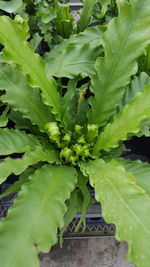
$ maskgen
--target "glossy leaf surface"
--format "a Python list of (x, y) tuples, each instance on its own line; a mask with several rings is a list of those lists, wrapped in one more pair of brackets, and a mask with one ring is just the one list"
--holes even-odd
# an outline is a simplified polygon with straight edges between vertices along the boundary
[(123, 97), (119, 106), (120, 109), (125, 105), (127, 104), (134, 98), (137, 93), (145, 91), (144, 90), (145, 85), (150, 84), (150, 77), (144, 72), (142, 72), (139, 77), (137, 76), (135, 76), (133, 80), (131, 82), (129, 86), (127, 86), (125, 93)]
[(76, 190), (74, 190), (71, 195), (69, 200), (68, 200), (66, 204), (67, 206), (67, 211), (64, 217), (64, 224), (62, 228), (60, 229), (59, 236), (60, 234), (59, 239), (60, 245), (62, 248), (63, 240), (63, 235), (64, 233), (67, 229), (67, 227), (69, 224), (73, 219), (76, 215), (78, 210), (77, 201), (77, 194)]
[(105, 28), (101, 26), (89, 28), (82, 33), (71, 36), (67, 41), (65, 38), (61, 44), (55, 46), (51, 52), (46, 54), (45, 60), (47, 61), (47, 75), (53, 75), (57, 77), (64, 77), (73, 78), (77, 75), (81, 74), (82, 76), (86, 76), (91, 75), (95, 73), (95, 61), (98, 56), (102, 53), (102, 49), (100, 46), (101, 42), (101, 38), (105, 29)]
[(150, 85), (147, 85), (142, 93), (138, 93), (135, 97), (129, 104), (124, 106), (120, 111), (119, 113), (114, 116), (114, 121), (113, 119), (112, 123), (108, 123), (101, 135), (99, 136), (97, 141), (94, 147), (94, 153), (99, 152), (97, 151), (103, 150), (110, 151), (112, 147), (113, 148), (118, 147), (119, 143), (119, 141), (122, 141), (127, 139), (127, 135), (128, 133), (132, 133), (136, 134), (140, 131), (141, 127), (141, 122), (146, 119), (150, 119), (150, 106), (149, 102), (150, 96)]
[(30, 166), (37, 163), (41, 161), (43, 162), (47, 162), (52, 163), (57, 162), (58, 164), (57, 152), (52, 150), (43, 150), (45, 149), (39, 146), (35, 147), (33, 145), (32, 150), (34, 147), (34, 150), (32, 151), (27, 151), (22, 158), (18, 158), (14, 159), (9, 157), (5, 158), (0, 164), (0, 184), (4, 182), (7, 178), (9, 175), (13, 174), (18, 175), (20, 174)]
[(39, 90), (37, 88), (33, 88), (28, 85), (26, 75), (17, 70), (16, 66), (11, 66), (3, 64), (1, 64), (0, 67), (0, 88), (1, 90), (5, 90), (6, 94), (1, 96), (1, 98), (0, 98), (2, 102), (7, 103), (16, 111), (20, 111), (22, 114), (24, 118), (28, 118), (34, 124), (38, 125), (41, 130), (45, 132), (45, 125), (46, 123), (54, 120), (47, 105), (46, 105), (42, 102)]
[(39, 143), (38, 139), (34, 136), (30, 134), (27, 134), (23, 131), (16, 130), (10, 129), (4, 128), (6, 129), (0, 129), (0, 155), (9, 155), (15, 153), (22, 153), (30, 149), (30, 148), (34, 148), (37, 145), (39, 145)]
[[(70, 193), (74, 189), (76, 181), (76, 175), (74, 170), (72, 167), (64, 166), (54, 166), (46, 165), (38, 170), (32, 175), (30, 177), (30, 183), (24, 185), (14, 205), (11, 209), (5, 221), (2, 221), (0, 225), (0, 245), (1, 249), (0, 251), (1, 265), (4, 267), (8, 266), (15, 267), (24, 267), (28, 266), (35, 267), (39, 266), (37, 254), (42, 251), (44, 252), (48, 252), (49, 248), (57, 242), (57, 228), (63, 226), (63, 219), (66, 209), (65, 201), (70, 197)], [(5, 247), (5, 243), (9, 252), (9, 258)]]
[(140, 0), (128, 1), (124, 0), (120, 1), (118, 0), (119, 16), (113, 19), (109, 22), (107, 30), (104, 36), (102, 41), (104, 49), (105, 54), (104, 58), (98, 58), (96, 62), (96, 67), (97, 73), (92, 79), (92, 84), (91, 89), (95, 96), (91, 98), (90, 102), (91, 108), (88, 115), (90, 123), (94, 123), (100, 125), (104, 125), (109, 118), (114, 114), (115, 110), (121, 99), (125, 91), (125, 86), (130, 82), (130, 77), (137, 72), (137, 65), (136, 60), (144, 51), (144, 50), (150, 41), (149, 37), (150, 33), (150, 15), (149, 17), (150, 9), (150, 4), (149, 0)]
[(1, 9), (9, 13), (12, 13), (17, 11), (22, 6), (23, 2), (22, 0), (17, 0), (5, 1), (1, 0), (0, 3), (0, 9)]
[(39, 55), (34, 53), (33, 49), (26, 40), (29, 36), (25, 22), (20, 25), (19, 22), (11, 20), (10, 18), (5, 16), (0, 16), (0, 43), (5, 47), (3, 50), (5, 58), (11, 62), (16, 63), (22, 70), (22, 71), (29, 75), (30, 79), (30, 84), (34, 87), (39, 87), (42, 91), (42, 95), (44, 103), (51, 106), (53, 109), (53, 113), (59, 114), (60, 110), (59, 94), (58, 94), (55, 82), (52, 78), (48, 78), (45, 71), (45, 63)]
[(117, 158), (116, 161), (117, 161), (124, 166), (127, 172), (131, 172), (134, 176), (136, 179), (138, 185), (142, 187), (145, 191), (146, 192), (150, 195), (150, 164), (146, 162), (141, 162), (140, 160), (136, 161), (126, 160), (122, 158)]
[(130, 173), (126, 173), (122, 165), (113, 160), (111, 162), (105, 163), (103, 160), (99, 159), (94, 161), (90, 161), (86, 163), (81, 164), (81, 168), (85, 174), (89, 175), (91, 185), (94, 186), (96, 194), (96, 199), (101, 202), (102, 206), (102, 213), (106, 222), (109, 223), (114, 223), (116, 227), (116, 239), (119, 241), (127, 241), (128, 245), (128, 252), (127, 259), (131, 262), (135, 264), (139, 267), (149, 267), (150, 257), (149, 251), (150, 243), (150, 239), (148, 238), (150, 234), (150, 198), (142, 188), (136, 185), (136, 181)]
[(28, 182), (28, 180), (29, 176), (35, 172), (37, 170), (34, 168), (30, 168), (32, 167), (29, 168), (26, 170), (20, 175), (19, 180), (18, 180), (9, 187), (1, 194), (0, 193), (0, 198), (2, 198), (9, 195), (13, 193), (18, 193), (21, 189), (22, 185)]

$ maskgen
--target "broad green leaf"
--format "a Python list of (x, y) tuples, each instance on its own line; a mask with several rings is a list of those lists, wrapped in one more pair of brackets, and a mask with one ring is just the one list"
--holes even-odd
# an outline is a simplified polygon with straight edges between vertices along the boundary
[(149, 71), (150, 69), (150, 46), (149, 44), (146, 50), (146, 59), (145, 66), (144, 66), (147, 71)]
[(124, 1), (126, 0), (118, 1), (119, 15), (115, 18), (110, 21), (106, 32), (104, 35), (102, 42), (103, 44), (105, 56), (104, 58), (98, 58), (96, 62), (96, 67), (97, 73), (92, 79), (91, 91), (94, 93), (94, 97), (91, 97), (90, 102), (91, 108), (88, 115), (90, 123), (94, 123), (100, 125), (104, 125), (109, 118), (113, 115), (125, 91), (125, 86), (130, 82), (130, 77), (137, 72), (137, 66), (136, 59), (143, 53), (145, 48), (149, 44), (150, 40), (149, 35), (150, 37), (150, 15), (149, 17), (150, 9), (150, 0), (144, 0)]
[(46, 24), (48, 23), (56, 17), (56, 10), (55, 8), (51, 6), (49, 6), (45, 7), (39, 8), (39, 10), (36, 14), (37, 17), (40, 17), (42, 22)]
[(112, 4), (111, 3), (111, 0), (103, 0), (102, 2), (102, 6), (101, 13), (100, 17), (104, 17), (105, 14), (107, 10), (108, 5)]
[[(76, 213), (81, 214), (80, 220), (79, 221), (75, 228), (75, 232), (78, 232), (81, 225), (83, 222), (84, 229), (83, 227), (83, 232), (86, 226), (86, 221), (85, 221), (87, 209), (88, 209), (90, 204), (91, 198), (90, 200), (89, 192), (86, 186), (87, 181), (87, 177), (83, 177), (83, 176), (80, 172), (80, 179), (79, 176), (79, 172), (78, 175), (78, 182), (77, 187), (72, 193), (70, 198), (67, 202), (66, 204), (67, 206), (67, 211), (64, 218), (64, 225), (62, 229), (60, 229), (59, 238), (60, 236), (60, 245), (62, 248), (63, 239), (63, 235), (67, 227), (75, 217), (78, 214)], [(79, 187), (80, 191), (78, 189)], [(83, 178), (83, 182), (82, 180)]]
[(83, 172), (89, 175), (91, 185), (95, 188), (96, 196), (96, 200), (101, 202), (102, 206), (102, 211), (104, 218), (107, 223), (112, 223), (116, 225), (116, 239), (119, 241), (127, 241), (128, 245), (128, 252), (127, 259), (131, 262), (135, 264), (139, 267), (149, 267), (150, 257), (149, 249), (150, 245), (150, 215), (149, 217), (150, 209), (150, 199), (149, 197), (142, 188), (136, 185), (136, 181), (130, 173), (126, 173), (122, 165), (113, 160), (111, 162), (105, 163), (103, 160), (99, 159), (98, 160), (90, 161), (87, 163), (80, 164)]
[(37, 136), (43, 133), (41, 131), (40, 133), (38, 126), (32, 124), (30, 120), (22, 117), (21, 113), (20, 113), (17, 111), (11, 110), (8, 115), (8, 118), (15, 123), (15, 129), (23, 130), (27, 129), (28, 130), (33, 134)]
[(51, 121), (55, 121), (49, 110), (48, 106), (43, 103), (40, 97), (40, 94), (38, 89), (30, 87), (27, 82), (27, 80), (26, 75), (17, 70), (15, 66), (11, 66), (3, 64), (0, 64), (0, 88), (1, 90), (5, 90), (6, 94), (1, 96), (1, 98), (0, 98), (2, 102), (7, 103), (16, 111), (20, 111), (22, 114), (24, 118), (28, 118), (34, 124), (38, 125), (41, 130), (45, 132), (45, 124)]
[(89, 24), (91, 20), (92, 13), (94, 5), (96, 4), (97, 0), (83, 0), (83, 7), (80, 14), (80, 18), (77, 23), (77, 31), (80, 32), (84, 31), (87, 27)]
[(10, 129), (4, 128), (6, 129), (0, 129), (0, 155), (7, 155), (15, 153), (21, 153), (26, 151), (30, 149), (30, 148), (34, 148), (37, 145), (39, 145), (39, 143), (38, 139), (34, 136), (30, 134), (27, 134), (23, 131), (16, 130)]
[(101, 150), (110, 151), (112, 147), (113, 148), (118, 147), (120, 139), (121, 140), (126, 140), (127, 138), (127, 134), (130, 133), (134, 133), (134, 134), (139, 132), (141, 128), (141, 122), (145, 120), (150, 118), (150, 101), (149, 103), (150, 95), (150, 85), (147, 85), (144, 90), (143, 92), (136, 94), (135, 98), (127, 105), (124, 106), (119, 113), (114, 116), (114, 120), (105, 127), (103, 132), (102, 133), (98, 138), (96, 143), (94, 147), (94, 153), (98, 153)]
[(60, 104), (59, 95), (57, 91), (56, 84), (53, 78), (47, 77), (45, 70), (45, 63), (39, 55), (34, 53), (34, 50), (26, 40), (29, 37), (27, 32), (22, 28), (23, 26), (19, 24), (19, 22), (12, 20), (8, 17), (4, 16), (0, 16), (0, 42), (4, 47), (3, 52), (6, 59), (13, 63), (17, 64), (22, 70), (24, 72), (29, 75), (30, 79), (30, 84), (34, 87), (39, 87), (42, 91), (42, 97), (45, 104), (49, 105), (53, 108), (52, 112), (59, 115), (60, 111)]
[(73, 15), (70, 11), (69, 5), (67, 4), (61, 4), (58, 0), (54, 0), (55, 7), (54, 7), (56, 11), (56, 16), (53, 21), (56, 29), (57, 34), (61, 35), (64, 38), (69, 38), (70, 35), (73, 31), (73, 27), (74, 19)]
[(86, 124), (87, 120), (87, 116), (86, 116), (89, 105), (88, 100), (89, 99), (85, 98), (86, 91), (88, 90), (88, 85), (90, 84), (86, 83), (88, 84), (85, 84), (79, 88), (78, 98), (77, 107), (76, 114), (76, 118), (77, 124), (84, 125)]
[(0, 9), (1, 9), (9, 13), (11, 13), (15, 12), (22, 6), (23, 2), (22, 0), (17, 0), (5, 1), (1, 0), (0, 3)]
[(86, 214), (88, 209), (90, 205), (91, 197), (90, 199), (89, 191), (86, 184), (87, 184), (88, 181), (86, 177), (81, 174), (83, 173), (78, 172), (78, 181), (77, 185), (80, 189), (83, 196), (83, 198), (82, 209), (80, 210), (81, 214), (81, 217), (76, 227), (75, 231), (78, 231), (81, 224), (82, 222), (85, 230), (86, 227), (86, 223), (85, 218), (86, 220)]
[(117, 161), (124, 166), (127, 172), (131, 172), (136, 179), (138, 185), (144, 189), (146, 193), (150, 195), (150, 164), (145, 162), (141, 162), (140, 160), (136, 161), (126, 160), (122, 158), (117, 158), (116, 161)]
[(5, 127), (6, 126), (8, 122), (8, 118), (7, 114), (9, 110), (9, 109), (8, 105), (4, 110), (2, 114), (0, 116), (0, 127)]
[(85, 97), (85, 93), (88, 87), (87, 88), (87, 84), (85, 84), (79, 88), (76, 88), (75, 86), (75, 82), (73, 81), (68, 83), (68, 90), (70, 90), (71, 90), (69, 94), (69, 91), (68, 92), (66, 99), (68, 103), (69, 98), (70, 98), (70, 102), (67, 107), (66, 103), (65, 102), (65, 107), (64, 111), (65, 111), (63, 118), (63, 122), (65, 126), (65, 128), (72, 131), (74, 128), (76, 123), (77, 124), (83, 125), (86, 123), (87, 119), (86, 115), (86, 111), (88, 108), (88, 102), (86, 98)]
[[(63, 122), (65, 126), (66, 129), (73, 131), (73, 130), (75, 126), (76, 123), (77, 125), (76, 114), (78, 103), (78, 96), (77, 89), (76, 91), (74, 87), (74, 92), (71, 93), (75, 93), (75, 94), (71, 100), (69, 104), (63, 117)], [(75, 86), (70, 84), (68, 85), (71, 86), (71, 91), (72, 89), (73, 91), (73, 87), (72, 86)], [(69, 90), (69, 87), (68, 88)]]
[(39, 146), (37, 146), (31, 151), (27, 151), (22, 158), (13, 159), (13, 158), (8, 157), (3, 160), (0, 164), (0, 184), (4, 182), (7, 178), (9, 175), (13, 174), (18, 175), (20, 174), (30, 166), (37, 163), (41, 161), (46, 162), (52, 163), (57, 162), (58, 164), (58, 159), (56, 151), (52, 150), (43, 150), (45, 149)]
[[(89, 207), (91, 200), (89, 193), (89, 192), (86, 185), (88, 180), (87, 181), (87, 177), (83, 176), (81, 172), (79, 173), (78, 171), (78, 179), (77, 188), (73, 191), (69, 200), (68, 200), (66, 204), (67, 206), (67, 211), (64, 218), (64, 225), (62, 229), (60, 229), (60, 246), (62, 246), (63, 240), (63, 235), (66, 229), (69, 224), (75, 217), (77, 213), (80, 213), (81, 215), (80, 219), (77, 225), (76, 226), (75, 231), (76, 233), (79, 229), (82, 222), (85, 230), (86, 224), (85, 219), (87, 210)], [(80, 191), (78, 189), (79, 187)]]
[[(0, 246), (1, 248), (0, 253), (1, 265), (4, 267), (12, 266), (10, 267), (28, 267), (26, 266), (35, 267), (39, 266), (37, 254), (40, 252), (48, 252), (51, 246), (57, 242), (57, 229), (63, 227), (63, 217), (66, 211), (66, 207), (65, 202), (70, 196), (71, 191), (74, 189), (76, 181), (76, 172), (72, 167), (66, 166), (54, 166), (46, 165), (38, 170), (32, 175), (30, 177), (30, 182), (22, 187), (22, 189), (14, 205), (10, 210), (7, 217), (0, 225)], [(8, 250), (9, 252), (9, 258), (8, 255)]]
[(135, 96), (138, 92), (142, 92), (144, 89), (145, 85), (150, 84), (150, 78), (146, 73), (142, 72), (141, 73), (139, 77), (135, 76), (130, 85), (128, 86), (127, 87), (124, 95), (119, 106), (120, 109), (125, 105), (129, 103)]
[[(135, 96), (138, 92), (142, 92), (144, 89), (145, 85), (150, 84), (150, 78), (146, 73), (142, 72), (139, 77), (136, 77), (134, 78), (129, 86), (127, 86), (125, 93), (119, 105), (119, 110), (125, 105), (129, 103)], [(150, 119), (147, 119), (143, 121), (142, 120), (140, 132), (136, 135), (139, 136), (150, 136), (150, 130), (149, 132), (150, 124)]]
[(37, 170), (34, 168), (29, 167), (29, 168), (22, 173), (19, 177), (19, 180), (14, 183), (14, 184), (9, 187), (1, 194), (0, 193), (0, 198), (2, 198), (9, 195), (13, 193), (18, 193), (21, 189), (22, 185), (28, 182), (28, 180), (29, 176), (35, 172)]
[(96, 27), (92, 27), (87, 29), (82, 33), (73, 35), (67, 40), (64, 39), (61, 44), (55, 46), (51, 52), (47, 53), (45, 59), (47, 63), (46, 69), (48, 75), (52, 75), (58, 77), (64, 77), (73, 78), (80, 73), (82, 76), (86, 76), (91, 75), (95, 73), (95, 61), (98, 56), (102, 53), (102, 49), (100, 46), (101, 42), (101, 38), (105, 29), (105, 28), (101, 26)]
[(141, 127), (140, 132), (136, 135), (139, 137), (144, 136), (149, 137), (150, 135), (150, 118), (145, 120), (141, 123)]
[(34, 35), (33, 33), (33, 37), (31, 41), (30, 42), (30, 43), (34, 50), (35, 52), (38, 48), (38, 47), (40, 44), (43, 38), (40, 36), (38, 32), (37, 31)]
[(62, 117), (64, 117), (66, 113), (69, 108), (70, 104), (72, 100), (75, 95), (76, 91), (76, 85), (78, 80), (77, 78), (75, 79), (70, 79), (67, 85), (67, 91), (62, 99)]
[(67, 211), (64, 218), (64, 224), (62, 228), (60, 230), (59, 235), (59, 239), (60, 245), (62, 248), (63, 240), (63, 235), (66, 230), (66, 229), (69, 224), (73, 219), (76, 215), (78, 210), (77, 201), (77, 195), (76, 188), (71, 194), (70, 198), (67, 202), (66, 204), (67, 206)]

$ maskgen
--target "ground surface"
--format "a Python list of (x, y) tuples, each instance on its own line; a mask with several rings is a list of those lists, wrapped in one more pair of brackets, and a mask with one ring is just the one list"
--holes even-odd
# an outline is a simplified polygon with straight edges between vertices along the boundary
[(125, 243), (119, 243), (115, 241), (114, 237), (99, 237), (97, 238), (92, 238), (73, 240), (65, 240), (63, 245), (63, 249), (60, 249), (58, 245), (53, 248), (50, 253), (45, 254), (41, 254), (40, 259), (41, 257), (41, 267), (135, 267), (135, 265), (130, 264), (123, 258), (126, 253), (127, 249)]

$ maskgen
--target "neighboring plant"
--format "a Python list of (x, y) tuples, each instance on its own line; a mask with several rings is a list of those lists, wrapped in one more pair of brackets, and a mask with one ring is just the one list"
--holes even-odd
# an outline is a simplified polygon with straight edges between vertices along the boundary
[[(1, 15), (6, 14), (12, 18), (16, 16), (20, 19), (20, 15), (24, 19), (28, 20), (30, 31), (30, 35), (31, 43), (35, 48), (39, 47), (38, 51), (41, 55), (44, 51), (46, 45), (48, 49), (52, 49), (54, 45), (61, 42), (65, 38), (69, 38), (72, 33), (78, 33), (86, 29), (88, 25), (94, 22), (100, 25), (100, 18), (103, 18), (107, 10), (108, 3), (110, 5), (110, 10), (114, 9), (113, 8), (113, 3), (109, 0), (105, 1), (99, 0), (83, 0), (83, 8), (79, 11), (80, 15), (80, 19), (76, 20), (73, 15), (72, 11), (67, 3), (70, 1), (46, 0), (16, 0), (6, 1), (0, 0), (0, 9)], [(100, 9), (100, 16), (97, 16), (97, 12), (98, 14)]]
[[(118, 16), (114, 18), (105, 26), (93, 26), (80, 33), (72, 34), (69, 39), (65, 39), (42, 58), (34, 50), (29, 41), (29, 30), (27, 21), (17, 17), (15, 21), (7, 16), (0, 16), (0, 42), (3, 47), (0, 66), (0, 104), (3, 111), (0, 117), (0, 154), (3, 159), (0, 164), (0, 182), (3, 183), (12, 173), (20, 178), (0, 196), (2, 197), (14, 192), (18, 192), (18, 196), (13, 205), (9, 210), (6, 219), (2, 220), (0, 226), (0, 263), (2, 267), (16, 267), (39, 266), (38, 252), (47, 252), (57, 241), (57, 232), (59, 228), (61, 239), (67, 225), (79, 210), (83, 213), (79, 223), (85, 223), (86, 212), (91, 203), (89, 192), (89, 183), (95, 190), (95, 199), (101, 203), (103, 216), (107, 223), (112, 223), (116, 225), (116, 240), (128, 242), (128, 252), (127, 259), (139, 267), (149, 267), (150, 257), (149, 249), (150, 245), (150, 177), (150, 164), (137, 161), (131, 162), (120, 157), (125, 149), (122, 142), (130, 138), (134, 135), (149, 135), (150, 115), (150, 77), (138, 67), (142, 55), (143, 67), (148, 74), (149, 70), (150, 18), (150, 0), (116, 0), (118, 11)], [(89, 24), (85, 17), (84, 29)], [(79, 22), (84, 21), (84, 16), (82, 15)], [(78, 21), (78, 29), (83, 30)], [(85, 5), (89, 2), (84, 0)]]
[[(8, 2), (4, 1), (0, 1), (0, 9), (8, 15), (12, 17), (16, 16), (19, 18), (27, 19), (29, 24), (30, 30), (30, 37), (36, 49), (39, 45), (39, 44), (45, 42), (49, 48), (52, 48), (55, 44), (59, 42), (64, 38), (68, 38), (73, 31), (74, 22), (74, 18), (70, 10), (69, 5), (60, 3), (58, 0), (34, 0), (36, 1), (30, 0), (13, 0)], [(43, 45), (40, 45), (40, 53), (43, 51)]]

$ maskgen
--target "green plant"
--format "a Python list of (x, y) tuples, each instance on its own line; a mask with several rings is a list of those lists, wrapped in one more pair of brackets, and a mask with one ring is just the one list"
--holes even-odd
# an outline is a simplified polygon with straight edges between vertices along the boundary
[[(17, 16), (18, 20), (22, 18), (28, 20), (29, 27), (30, 31), (30, 41), (33, 46), (36, 50), (40, 45), (40, 52), (44, 54), (45, 46), (49, 49), (52, 49), (55, 44), (62, 42), (63, 38), (69, 38), (72, 33), (78, 33), (86, 29), (88, 25), (92, 23), (93, 21), (99, 24), (99, 17), (96, 16), (95, 13), (97, 14), (102, 6), (101, 19), (105, 15), (109, 1), (102, 1), (94, 0), (90, 1), (84, 0), (83, 3), (83, 7), (80, 12), (80, 19), (76, 21), (71, 11), (68, 3), (66, 3), (71, 1), (47, 0), (35, 0), (37, 1), (29, 0), (18, 0), (6, 1), (0, 0), (0, 14), (10, 16), (11, 18)], [(98, 5), (98, 10), (97, 12), (96, 5)]]
[[(37, 1), (29, 0), (13, 0), (8, 2), (4, 1), (0, 1), (0, 5), (1, 13), (5, 13), (12, 17), (18, 16), (16, 17), (20, 19), (22, 18), (28, 20), (30, 31), (30, 35), (31, 43), (36, 50), (40, 43), (40, 48), (43, 48), (43, 42), (50, 50), (56, 43), (60, 42), (64, 38), (69, 38), (70, 34), (74, 31), (73, 26), (74, 22), (74, 18), (70, 10), (69, 5), (65, 4), (66, 3), (61, 3), (57, 0), (35, 0)], [(41, 49), (42, 53), (44, 49)]]
[[(0, 259), (2, 267), (39, 266), (37, 254), (41, 252), (47, 252), (57, 241), (57, 232), (59, 228), (61, 238), (66, 227), (78, 210), (82, 212), (81, 222), (85, 223), (85, 214), (91, 202), (88, 187), (88, 181), (94, 187), (96, 200), (101, 201), (103, 216), (107, 223), (114, 223), (116, 227), (116, 240), (128, 242), (128, 252), (127, 259), (139, 267), (149, 267), (150, 257), (149, 251), (150, 243), (149, 233), (150, 229), (150, 196), (150, 167), (148, 163), (127, 161), (120, 157), (125, 148), (122, 142), (134, 135), (149, 135), (150, 115), (150, 80), (147, 73), (139, 72), (139, 57), (144, 56), (144, 68), (148, 74), (149, 68), (149, 51), (148, 47), (150, 43), (150, 0), (116, 0), (119, 16), (113, 18), (106, 26), (95, 26), (87, 29), (64, 40), (42, 58), (34, 52), (33, 47), (28, 43), (29, 33), (27, 21), (18, 19), (13, 20), (5, 16), (0, 16), (0, 42), (4, 47), (1, 54), (0, 75), (0, 103), (3, 109), (0, 119), (0, 153), (3, 157), (0, 167), (0, 182), (3, 183), (11, 173), (19, 176), (19, 180), (1, 195), (2, 197), (13, 192), (18, 192), (18, 196), (5, 219), (0, 223)], [(9, 121), (13, 121), (13, 127), (9, 128)], [(17, 159), (12, 154), (19, 154)], [(64, 85), (62, 77), (66, 77)]]

